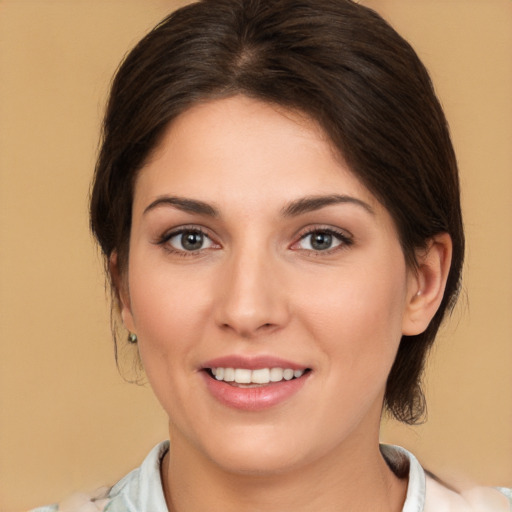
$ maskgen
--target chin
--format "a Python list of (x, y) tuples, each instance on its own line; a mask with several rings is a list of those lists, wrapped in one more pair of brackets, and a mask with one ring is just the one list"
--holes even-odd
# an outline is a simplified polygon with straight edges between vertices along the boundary
[(207, 446), (204, 447), (208, 457), (219, 467), (228, 472), (243, 475), (271, 475), (290, 471), (313, 459), (315, 454), (303, 452), (307, 442), (301, 442), (299, 433), (289, 429), (284, 436), (272, 427), (262, 429), (246, 429), (244, 433), (232, 434), (227, 435), (221, 439), (209, 438)]

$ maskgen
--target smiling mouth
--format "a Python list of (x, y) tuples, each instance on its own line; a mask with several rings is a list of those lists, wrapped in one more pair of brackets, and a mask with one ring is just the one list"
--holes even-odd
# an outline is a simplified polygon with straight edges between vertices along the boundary
[(207, 368), (205, 369), (209, 376), (213, 379), (224, 382), (237, 387), (258, 387), (271, 384), (298, 379), (310, 371), (310, 369), (296, 370), (289, 368), (282, 368), (278, 367), (254, 369), (216, 367), (218, 368)]

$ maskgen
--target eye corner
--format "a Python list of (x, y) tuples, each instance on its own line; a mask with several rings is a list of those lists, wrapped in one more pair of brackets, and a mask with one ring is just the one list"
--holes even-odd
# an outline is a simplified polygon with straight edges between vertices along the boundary
[[(354, 242), (354, 236), (345, 230), (324, 226), (314, 226), (306, 229), (299, 233), (298, 238), (290, 247), (290, 249), (316, 255), (328, 255), (343, 249), (350, 247)], [(304, 242), (305, 246), (300, 246)], [(312, 238), (316, 236), (316, 239)]]
[(204, 227), (192, 225), (194, 226), (180, 226), (166, 231), (152, 243), (161, 246), (169, 253), (186, 257), (203, 255), (205, 251), (219, 249), (222, 247)]

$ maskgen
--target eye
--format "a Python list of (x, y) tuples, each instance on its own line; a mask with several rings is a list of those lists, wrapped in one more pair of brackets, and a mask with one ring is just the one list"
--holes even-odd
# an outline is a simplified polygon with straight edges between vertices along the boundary
[(353, 242), (348, 236), (330, 229), (316, 229), (310, 231), (301, 237), (299, 241), (295, 244), (293, 248), (302, 250), (319, 252), (332, 250), (343, 245), (349, 245)]
[(213, 241), (203, 232), (197, 229), (183, 229), (179, 231), (171, 233), (164, 238), (161, 243), (166, 243), (172, 247), (176, 251), (192, 252), (210, 248), (214, 246)]

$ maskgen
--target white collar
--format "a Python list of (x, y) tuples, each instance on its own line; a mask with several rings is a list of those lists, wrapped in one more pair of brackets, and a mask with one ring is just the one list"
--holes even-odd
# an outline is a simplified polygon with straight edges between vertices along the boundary
[[(389, 445), (381, 445), (381, 450), (387, 461), (392, 466), (408, 462), (408, 488), (402, 512), (507, 512), (512, 510), (508, 500), (503, 494), (492, 488), (473, 488), (469, 492), (457, 493), (451, 490), (427, 475), (414, 455), (401, 447)], [(161, 460), (169, 448), (169, 441), (164, 441), (153, 448), (140, 467), (134, 470), (117, 483), (111, 490), (104, 512), (168, 512), (163, 491), (160, 474)]]

